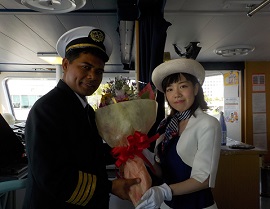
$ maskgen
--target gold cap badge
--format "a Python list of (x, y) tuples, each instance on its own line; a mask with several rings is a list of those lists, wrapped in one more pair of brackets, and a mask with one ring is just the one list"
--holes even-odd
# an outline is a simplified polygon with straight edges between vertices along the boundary
[(89, 35), (89, 39), (90, 37), (93, 41), (98, 42), (103, 42), (105, 38), (105, 36), (104, 32), (98, 29), (93, 29), (95, 30), (90, 31)]

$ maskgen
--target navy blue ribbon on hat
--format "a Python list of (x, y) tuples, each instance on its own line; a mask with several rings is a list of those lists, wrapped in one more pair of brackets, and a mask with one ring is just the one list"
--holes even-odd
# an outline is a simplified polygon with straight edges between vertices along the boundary
[[(162, 149), (164, 152), (164, 149), (168, 144), (171, 139), (177, 136), (179, 136), (179, 123), (183, 120), (187, 119), (191, 117), (191, 110), (187, 110), (185, 111), (180, 113), (180, 112), (175, 113), (171, 118), (169, 122), (168, 123), (168, 118), (166, 118), (162, 121), (161, 122), (158, 128), (158, 132), (161, 134), (163, 134), (165, 128), (164, 140), (163, 138), (162, 145)], [(166, 126), (167, 124), (167, 128)]]

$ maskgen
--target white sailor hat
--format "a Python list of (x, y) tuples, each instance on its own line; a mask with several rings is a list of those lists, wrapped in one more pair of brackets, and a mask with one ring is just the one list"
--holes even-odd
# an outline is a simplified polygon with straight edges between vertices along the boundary
[(101, 29), (90, 26), (82, 26), (70, 30), (63, 34), (58, 40), (56, 45), (56, 49), (59, 55), (63, 58), (65, 57), (66, 53), (73, 49), (80, 48), (87, 48), (89, 47), (94, 48), (100, 51), (107, 59), (108, 60), (111, 54), (112, 50), (112, 42), (110, 37), (103, 31)]
[(162, 85), (163, 80), (168, 76), (172, 74), (179, 73), (187, 73), (192, 75), (196, 77), (201, 85), (203, 84), (205, 77), (205, 70), (201, 64), (195, 60), (191, 59), (183, 58), (178, 58), (180, 59), (176, 59), (168, 61), (167, 61), (157, 66), (152, 73), (152, 81), (155, 86), (159, 91), (163, 92)]

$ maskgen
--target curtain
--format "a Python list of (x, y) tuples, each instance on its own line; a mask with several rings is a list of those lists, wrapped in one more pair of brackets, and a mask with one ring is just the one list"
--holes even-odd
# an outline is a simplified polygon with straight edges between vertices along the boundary
[[(166, 31), (171, 24), (164, 19), (163, 15), (164, 11), (164, 6), (167, 0), (157, 0), (147, 1), (141, 0), (138, 4), (140, 14), (139, 19), (139, 81), (146, 83), (151, 82), (151, 76), (154, 68), (163, 62), (163, 57), (166, 39), (167, 35)], [(155, 123), (149, 132), (147, 136), (153, 136), (156, 132), (157, 127), (161, 121), (165, 116), (164, 98), (164, 94), (158, 91), (157, 94), (156, 100), (158, 104), (157, 118)], [(154, 142), (151, 146), (150, 150), (152, 150), (154, 146)]]

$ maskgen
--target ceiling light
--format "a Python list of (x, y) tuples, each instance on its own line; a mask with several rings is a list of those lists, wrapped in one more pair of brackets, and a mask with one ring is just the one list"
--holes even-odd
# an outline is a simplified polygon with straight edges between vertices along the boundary
[(242, 55), (246, 55), (251, 52), (256, 48), (251, 46), (245, 45), (236, 45), (238, 46), (234, 46), (222, 47), (215, 50), (213, 51), (218, 55), (220, 55), (224, 57), (228, 57)]
[(65, 13), (82, 8), (86, 3), (86, 0), (16, 0), (16, 1), (33, 10), (45, 13)]
[(54, 65), (61, 65), (62, 63), (62, 57), (61, 57), (56, 53), (37, 53), (37, 56), (48, 63)]

